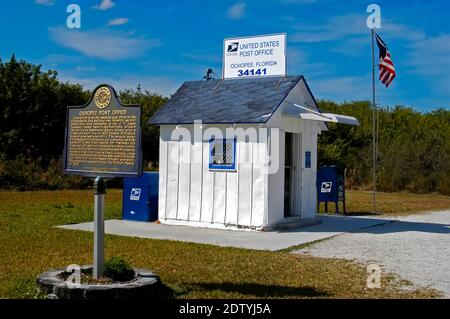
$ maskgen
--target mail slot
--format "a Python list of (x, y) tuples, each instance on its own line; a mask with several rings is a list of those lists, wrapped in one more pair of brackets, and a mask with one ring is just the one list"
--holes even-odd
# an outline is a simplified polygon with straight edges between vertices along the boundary
[(323, 202), (325, 203), (325, 212), (328, 212), (328, 203), (331, 202), (335, 203), (336, 211), (339, 214), (339, 202), (341, 201), (343, 204), (343, 212), (345, 215), (345, 179), (343, 170), (338, 166), (324, 166), (320, 168), (317, 173), (317, 192), (318, 210), (320, 207), (320, 203)]
[(158, 220), (158, 198), (159, 176), (159, 172), (144, 172), (140, 178), (124, 178), (123, 199), (123, 205), (122, 216), (124, 220), (128, 220), (150, 222)]

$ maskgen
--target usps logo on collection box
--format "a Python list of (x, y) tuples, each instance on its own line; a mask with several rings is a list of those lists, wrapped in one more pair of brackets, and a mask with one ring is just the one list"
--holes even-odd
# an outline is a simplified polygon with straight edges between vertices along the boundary
[(321, 186), (321, 193), (331, 193), (332, 187), (332, 182), (323, 182)]
[(140, 199), (141, 193), (142, 190), (139, 188), (132, 188), (130, 196), (130, 200), (137, 201), (141, 200)]

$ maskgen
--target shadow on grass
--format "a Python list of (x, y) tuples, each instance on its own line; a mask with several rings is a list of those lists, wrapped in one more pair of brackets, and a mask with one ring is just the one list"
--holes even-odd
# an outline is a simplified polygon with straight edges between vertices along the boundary
[(206, 291), (221, 291), (229, 293), (238, 293), (244, 295), (268, 298), (266, 297), (281, 298), (287, 297), (294, 298), (317, 297), (330, 297), (329, 293), (318, 290), (312, 287), (291, 287), (275, 285), (267, 285), (251, 283), (204, 283), (195, 285), (198, 289)]
[(365, 211), (359, 211), (355, 212), (351, 211), (352, 212), (347, 212), (344, 216), (352, 217), (353, 216), (379, 216), (383, 215), (381, 213)]

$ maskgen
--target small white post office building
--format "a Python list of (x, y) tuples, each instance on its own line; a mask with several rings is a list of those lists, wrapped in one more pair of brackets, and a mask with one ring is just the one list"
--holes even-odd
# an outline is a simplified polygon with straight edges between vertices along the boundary
[(324, 122), (338, 122), (357, 126), (357, 120), (351, 117), (321, 113), (315, 100), (303, 76), (286, 76), (185, 82), (148, 123), (160, 126), (159, 219), (160, 223), (169, 224), (221, 228), (260, 230), (270, 230), (276, 225), (292, 219), (315, 220), (316, 214), (317, 136), (328, 128)]

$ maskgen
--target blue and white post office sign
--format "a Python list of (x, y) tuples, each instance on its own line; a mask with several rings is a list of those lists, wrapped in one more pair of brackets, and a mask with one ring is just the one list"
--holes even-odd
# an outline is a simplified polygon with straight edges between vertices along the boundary
[(281, 34), (265, 35), (241, 38), (224, 39), (223, 79), (232, 78), (254, 77), (267, 76), (286, 76), (286, 33)]
[(312, 167), (312, 152), (310, 151), (306, 151), (305, 154), (305, 168), (307, 168), (308, 169)]

